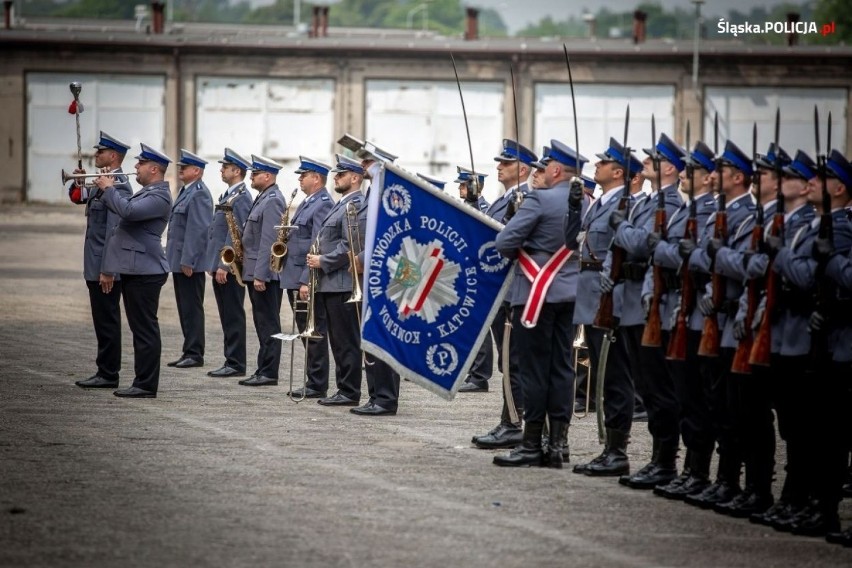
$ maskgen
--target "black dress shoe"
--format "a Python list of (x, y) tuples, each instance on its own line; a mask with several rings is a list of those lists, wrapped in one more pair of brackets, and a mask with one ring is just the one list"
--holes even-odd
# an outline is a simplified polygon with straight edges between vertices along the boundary
[(502, 422), (489, 431), (489, 432), (484, 435), (474, 435), (471, 440), (471, 444), (476, 444), (477, 440), (484, 437), (491, 436), (497, 433), (504, 426)]
[(317, 401), (319, 405), (328, 406), (358, 406), (359, 401), (351, 399), (345, 396), (338, 392), (334, 395), (330, 397), (325, 398), (321, 398)]
[(739, 486), (725, 481), (717, 481), (698, 494), (690, 495), (684, 497), (684, 502), (705, 509), (711, 509), (715, 504), (732, 500), (740, 491)]
[(633, 489), (644, 490), (653, 490), (656, 486), (666, 484), (677, 478), (677, 470), (673, 468), (662, 467), (658, 464), (653, 464), (653, 467), (644, 473), (640, 472), (628, 477), (628, 486)]
[(607, 477), (617, 477), (630, 472), (630, 468), (627, 455), (621, 450), (612, 447), (605, 458), (597, 463), (590, 463), (583, 472), (586, 476)]
[(852, 528), (848, 528), (844, 531), (836, 531), (828, 532), (825, 537), (827, 542), (834, 544), (838, 544), (842, 545), (846, 547), (852, 547)]
[(326, 391), (319, 391), (309, 388), (305, 388), (303, 393), (303, 389), (297, 389), (291, 392), (286, 393), (290, 396), (297, 399), (306, 398), (324, 398), (328, 395)]
[(794, 535), (818, 537), (824, 537), (829, 533), (837, 533), (840, 529), (840, 524), (837, 512), (829, 513), (821, 511), (816, 511), (811, 515), (792, 525), (791, 531)]
[(207, 372), (207, 375), (211, 377), (221, 378), (230, 377), (245, 376), (245, 371), (240, 371), (236, 369), (232, 368), (228, 366), (223, 366), (219, 368), (212, 371)]
[(114, 388), (118, 387), (119, 382), (106, 379), (98, 375), (95, 375), (87, 379), (74, 382), (78, 387), (85, 388)]
[(278, 378), (271, 378), (260, 375), (253, 375), (247, 379), (242, 380), (238, 381), (239, 385), (256, 387), (257, 386), (273, 386), (278, 385)]
[(714, 508), (715, 511), (735, 518), (747, 518), (754, 514), (758, 514), (763, 512), (770, 508), (774, 503), (774, 499), (771, 494), (763, 493), (759, 493), (752, 491), (744, 491), (732, 500), (726, 503), (717, 504)]
[(350, 412), (357, 415), (371, 416), (390, 415), (396, 415), (397, 411), (385, 408), (375, 403), (369, 402), (366, 404), (359, 407), (350, 408)]
[(474, 443), (478, 448), (485, 449), (495, 449), (514, 448), (521, 444), (523, 440), (523, 432), (520, 427), (510, 424), (500, 424), (496, 430), (484, 436), (477, 437)]
[(666, 485), (661, 485), (654, 488), (654, 493), (663, 497), (674, 500), (684, 500), (687, 496), (699, 494), (711, 485), (710, 480), (703, 476), (690, 474), (683, 481), (678, 483), (678, 478)]
[(809, 517), (813, 512), (810, 506), (801, 506), (791, 505), (787, 510), (780, 513), (770, 520), (770, 526), (776, 530), (782, 532), (790, 532), (795, 524)]
[(176, 362), (172, 365), (171, 363), (168, 365), (177, 368), (188, 368), (199, 367), (203, 366), (203, 361), (194, 359), (188, 357), (180, 360)]
[(462, 393), (484, 392), (488, 392), (489, 388), (487, 383), (481, 385), (471, 382), (466, 382), (460, 386), (457, 392)]
[(124, 389), (115, 390), (113, 394), (118, 397), (137, 398), (156, 398), (157, 395), (156, 392), (149, 391), (132, 386)]
[(749, 516), (749, 522), (766, 526), (771, 526), (771, 521), (780, 515), (787, 516), (792, 505), (784, 500), (779, 500), (763, 512), (757, 512)]

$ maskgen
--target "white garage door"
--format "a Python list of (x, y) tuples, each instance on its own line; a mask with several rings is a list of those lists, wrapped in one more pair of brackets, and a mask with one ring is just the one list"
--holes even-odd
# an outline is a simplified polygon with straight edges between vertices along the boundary
[(758, 152), (764, 153), (774, 138), (776, 108), (781, 110), (780, 145), (793, 157), (797, 149), (802, 149), (813, 157), (815, 148), (814, 117), (814, 105), (818, 107), (820, 120), (820, 150), (825, 153), (828, 113), (832, 113), (832, 146), (845, 154), (847, 104), (848, 94), (846, 89), (752, 88), (715, 87), (706, 89), (705, 106), (705, 139), (712, 148), (715, 112), (719, 114), (719, 138), (720, 152), (725, 140), (730, 139), (749, 155), (752, 151), (752, 138), (753, 124), (758, 123)]
[[(162, 76), (95, 74), (29, 73), (26, 77), (28, 95), (27, 114), (28, 149), (27, 154), (27, 199), (31, 201), (67, 202), (67, 195), (60, 181), (60, 170), (72, 171), (77, 165), (76, 125), (74, 115), (68, 113), (68, 106), (74, 99), (68, 85), (75, 80), (83, 85), (80, 97), (85, 110), (80, 116), (81, 140), (84, 169), (94, 172), (93, 146), (97, 141), (99, 131), (103, 130), (131, 146), (124, 164), (125, 171), (131, 171), (141, 142), (164, 147), (164, 100), (165, 80)], [(131, 176), (134, 191), (140, 189)]]
[[(470, 154), (457, 84), (453, 82), (373, 80), (367, 82), (366, 135), (367, 139), (399, 156), (398, 162), (403, 168), (435, 177), (450, 182), (456, 178), (456, 166), (470, 167)], [(497, 184), (494, 157), (499, 153), (503, 137), (504, 103), (504, 85), (498, 82), (464, 82), (462, 87), (472, 143), (476, 170), (490, 175), (485, 182), (484, 196), (492, 202), (503, 190)], [(458, 194), (451, 183), (447, 187), (452, 195)]]
[(303, 155), (331, 164), (335, 150), (334, 115), (334, 82), (330, 79), (282, 79), (215, 77), (199, 77), (197, 81), (197, 120), (196, 143), (197, 153), (211, 163), (206, 169), (204, 179), (215, 199), (225, 188), (220, 176), (218, 160), (222, 158), (225, 147), (229, 147), (248, 158), (253, 154), (267, 156), (285, 165), (277, 182), (288, 198), (293, 188), (298, 187), (298, 176), (293, 173), (298, 164), (298, 156)]
[[(626, 108), (630, 104), (630, 119), (628, 133), (628, 144), (641, 161), (645, 156), (641, 149), (650, 147), (652, 142), (651, 114), (655, 117), (657, 137), (664, 132), (683, 145), (684, 140), (673, 132), (675, 91), (673, 86), (625, 85), (593, 85), (581, 84), (574, 87), (577, 111), (580, 153), (590, 160), (583, 172), (590, 176), (594, 173), (595, 154), (608, 149), (610, 136), (623, 143)], [(549, 145), (551, 139), (556, 139), (573, 148), (575, 144), (575, 135), (570, 87), (566, 84), (537, 83), (535, 87), (535, 152), (540, 153), (543, 145)]]

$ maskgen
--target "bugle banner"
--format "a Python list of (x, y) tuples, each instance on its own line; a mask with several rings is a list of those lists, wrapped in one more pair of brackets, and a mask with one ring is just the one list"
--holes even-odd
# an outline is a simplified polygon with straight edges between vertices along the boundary
[(366, 234), (364, 278), (363, 282), (364, 318), (362, 325), (362, 349), (387, 363), (402, 376), (448, 400), (452, 400), (469, 369), (509, 286), (512, 263), (495, 250), (495, 239), (502, 225), (469, 206), (429, 186), (423, 181), (391, 164), (386, 164), (383, 174), (370, 191)]

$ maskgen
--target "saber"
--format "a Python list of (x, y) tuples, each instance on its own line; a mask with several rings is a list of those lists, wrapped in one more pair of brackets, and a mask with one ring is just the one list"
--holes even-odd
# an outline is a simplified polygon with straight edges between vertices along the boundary
[(83, 110), (82, 104), (80, 103), (79, 98), (82, 88), (82, 84), (75, 81), (70, 83), (69, 88), (74, 98), (74, 102), (73, 106), (75, 118), (76, 126), (77, 158), (78, 156), (78, 169), (82, 169), (82, 155), (81, 142), (80, 119), (80, 114)]
[[(571, 94), (575, 138), (575, 151), (577, 155), (579, 165), (579, 158), (580, 154), (579, 149), (578, 125), (576, 107), (576, 100), (574, 92), (574, 87), (571, 67), (566, 44), (563, 43), (563, 47), (569, 79), (569, 83)], [(582, 174), (582, 172), (578, 170), (578, 175)]]
[(477, 202), (480, 194), (479, 181), (475, 170), (471, 139), (468, 120), (461, 86), (456, 64), (453, 54), (450, 52), (451, 60), (459, 93), (463, 115), (468, 143), (472, 174), (469, 188), (467, 194), (467, 201), (475, 203)]

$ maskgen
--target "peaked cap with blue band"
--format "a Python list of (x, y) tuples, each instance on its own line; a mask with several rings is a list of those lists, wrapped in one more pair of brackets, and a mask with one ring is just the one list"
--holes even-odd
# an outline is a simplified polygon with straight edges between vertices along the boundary
[(550, 150), (550, 146), (543, 146), (542, 155), (540, 159), (533, 162), (531, 164), (532, 167), (542, 170), (546, 168), (545, 158), (549, 154)]
[(551, 139), (551, 146), (547, 155), (540, 160), (541, 163), (546, 165), (551, 161), (556, 161), (565, 166), (576, 170), (581, 171), (585, 163), (589, 161), (586, 157), (577, 154), (575, 150), (557, 140)]
[(684, 149), (677, 144), (665, 133), (661, 133), (658, 141), (654, 149), (647, 148), (642, 150), (650, 156), (654, 156), (658, 152), (661, 158), (666, 160), (672, 164), (678, 171), (682, 171), (686, 165), (684, 161), (687, 153)]
[(143, 143), (140, 143), (141, 153), (135, 157), (139, 161), (152, 161), (160, 164), (165, 167), (172, 161), (168, 156)]
[(428, 182), (442, 190), (444, 190), (447, 182), (438, 179), (419, 173), (415, 174), (422, 179)]
[(126, 154), (130, 147), (130, 146), (116, 139), (103, 131), (100, 131), (98, 143), (94, 145), (94, 148), (99, 150), (108, 149), (114, 150), (122, 154)]
[(585, 188), (590, 191), (594, 191), (597, 185), (594, 179), (588, 177), (584, 175), (580, 176), (583, 182)]
[(230, 148), (225, 147), (223, 160), (218, 160), (218, 163), (225, 164), (232, 164), (243, 170), (247, 170), (251, 168), (251, 164), (250, 161)]
[(345, 172), (351, 172), (364, 176), (365, 171), (360, 162), (356, 160), (340, 154), (336, 154), (336, 166), (329, 171), (336, 173)]
[(783, 173), (789, 176), (797, 177), (807, 181), (813, 178), (817, 175), (817, 167), (813, 159), (805, 151), (798, 150), (795, 157), (792, 162), (783, 168)]
[(826, 161), (826, 170), (829, 176), (835, 177), (841, 181), (846, 186), (847, 190), (852, 189), (852, 164), (836, 149), (831, 151)]
[(178, 162), (176, 162), (176, 165), (181, 166), (195, 166), (204, 169), (207, 163), (207, 162), (200, 157), (185, 149), (180, 149), (180, 157)]
[(500, 162), (514, 162), (519, 160), (522, 163), (530, 165), (538, 161), (538, 157), (531, 150), (511, 139), (504, 139), (502, 143), (502, 150), (499, 156), (494, 157), (494, 160)]
[(729, 140), (726, 143), (724, 151), (720, 157), (720, 161), (724, 164), (731, 166), (739, 170), (747, 176), (753, 175), (752, 163), (750, 158), (734, 143)]
[(759, 154), (755, 160), (757, 167), (768, 169), (774, 169), (776, 166), (776, 160), (780, 162), (780, 169), (790, 164), (792, 160), (785, 150), (779, 146), (777, 150), (774, 141), (769, 147), (766, 154)]
[[(599, 159), (604, 162), (616, 162), (624, 168), (629, 167), (629, 171), (635, 174), (643, 170), (643, 164), (631, 152), (627, 160), (625, 160), (624, 146), (611, 136), (608, 149), (602, 153), (596, 154)], [(627, 162), (629, 160), (629, 166)]]
[(276, 176), (283, 167), (284, 166), (269, 158), (252, 154), (252, 162), (251, 169), (255, 171), (260, 171), (270, 173)]
[(715, 169), (715, 157), (713, 152), (703, 141), (698, 141), (689, 155), (685, 157), (685, 162), (695, 167), (702, 168), (709, 172), (713, 172)]
[(300, 165), (295, 171), (295, 173), (300, 174), (311, 172), (317, 173), (326, 178), (331, 170), (330, 166), (316, 160), (304, 156), (300, 156)]
[(453, 182), (458, 184), (469, 183), (475, 176), (478, 182), (477, 184), (479, 188), (482, 188), (484, 184), (484, 180), (487, 176), (487, 174), (482, 174), (460, 166), (457, 166), (458, 178)]

